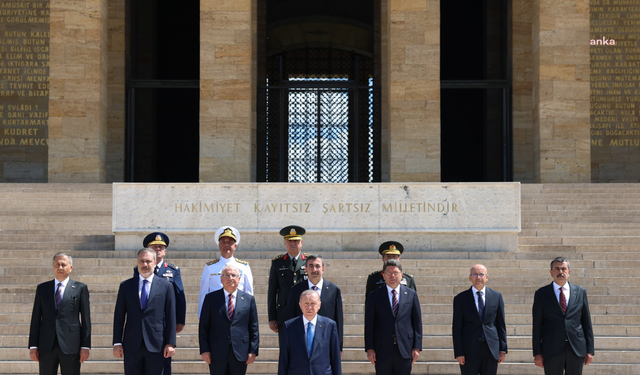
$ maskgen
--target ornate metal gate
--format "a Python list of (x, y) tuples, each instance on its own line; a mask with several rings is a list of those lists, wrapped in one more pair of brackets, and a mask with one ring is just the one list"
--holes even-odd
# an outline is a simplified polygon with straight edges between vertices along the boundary
[(258, 88), (258, 147), (257, 180), (272, 182), (367, 182), (380, 181), (380, 121), (379, 88), (375, 86), (372, 59), (349, 51), (323, 48), (308, 48), (283, 53), (267, 58), (264, 85)]

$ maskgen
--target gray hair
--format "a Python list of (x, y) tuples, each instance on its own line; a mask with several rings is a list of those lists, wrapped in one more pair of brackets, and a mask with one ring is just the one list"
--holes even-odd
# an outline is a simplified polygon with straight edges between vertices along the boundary
[(383, 272), (385, 271), (387, 267), (392, 266), (398, 267), (399, 270), (402, 271), (402, 266), (400, 261), (399, 260), (391, 259), (385, 262), (383, 266)]
[(310, 254), (312, 255), (308, 255), (306, 260), (305, 265), (307, 265), (309, 261), (314, 261), (312, 260), (320, 259), (324, 268), (325, 264), (324, 260), (322, 256), (318, 254)]
[(154, 250), (147, 248), (143, 248), (138, 251), (136, 259), (137, 257), (138, 259), (143, 252), (148, 252), (152, 254), (153, 256), (154, 261), (157, 261), (156, 257), (156, 253)]
[(319, 294), (317, 291), (310, 289), (303, 291), (300, 296), (300, 298), (301, 300), (303, 296), (310, 296), (314, 295), (318, 297), (319, 299)]
[(232, 268), (236, 269), (240, 274), (240, 271), (238, 267), (233, 264), (229, 263), (228, 263), (224, 265), (220, 272), (220, 275), (224, 274), (224, 273), (228, 268)]
[(55, 263), (55, 260), (57, 257), (66, 256), (68, 259), (71, 266), (73, 266), (73, 260), (71, 256), (64, 252), (58, 252), (53, 256), (53, 260)]
[(557, 257), (553, 259), (550, 264), (550, 269), (553, 270), (553, 265), (555, 262), (566, 263), (567, 263), (567, 267), (569, 270), (571, 269), (569, 261), (563, 257)]

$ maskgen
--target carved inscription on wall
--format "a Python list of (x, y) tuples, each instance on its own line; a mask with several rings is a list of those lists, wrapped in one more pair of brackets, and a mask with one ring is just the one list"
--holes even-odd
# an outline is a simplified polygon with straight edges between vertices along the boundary
[(590, 105), (592, 168), (592, 180), (600, 182), (615, 181), (637, 181), (640, 177), (640, 170), (637, 166), (640, 158), (640, 0), (590, 0), (590, 35), (591, 101)]
[(47, 182), (48, 137), (49, 74), (50, 4), (49, 0), (0, 0), (0, 182)]

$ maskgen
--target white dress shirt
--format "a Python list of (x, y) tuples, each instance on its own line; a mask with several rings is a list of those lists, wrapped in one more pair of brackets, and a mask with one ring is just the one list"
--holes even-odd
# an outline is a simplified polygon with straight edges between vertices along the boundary
[[(321, 280), (317, 283), (319, 284), (315, 284), (316, 287), (318, 288), (317, 292), (321, 297), (323, 285), (323, 278), (321, 278)], [(312, 290), (312, 286), (314, 286), (314, 285), (311, 281), (311, 280), (308, 279), (308, 282), (309, 290)]]
[[(570, 287), (568, 282), (566, 282), (564, 286), (561, 288), (563, 288), (563, 292), (565, 296), (567, 307), (569, 306), (570, 291)], [(554, 280), (553, 285), (554, 291), (556, 298), (559, 304), (560, 293), (559, 288), (562, 286), (558, 285)]]

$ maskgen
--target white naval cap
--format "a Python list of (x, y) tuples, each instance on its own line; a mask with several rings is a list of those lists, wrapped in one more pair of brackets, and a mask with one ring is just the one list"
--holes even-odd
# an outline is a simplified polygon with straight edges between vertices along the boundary
[(219, 239), (222, 237), (229, 237), (233, 238), (236, 242), (236, 244), (239, 244), (240, 242), (241, 237), (239, 232), (236, 228), (229, 226), (222, 226), (217, 230), (215, 234), (215, 238), (216, 244), (219, 244)]

